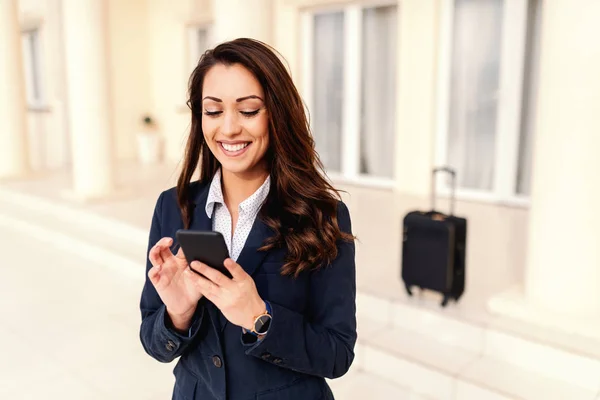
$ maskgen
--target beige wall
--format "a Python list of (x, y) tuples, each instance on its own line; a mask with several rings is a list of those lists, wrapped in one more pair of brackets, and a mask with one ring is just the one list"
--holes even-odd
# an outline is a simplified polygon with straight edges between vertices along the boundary
[(529, 256), (525, 289), (529, 300), (538, 307), (600, 321), (600, 238), (597, 231), (600, 221), (600, 182), (598, 178), (600, 159), (597, 152), (600, 145), (600, 118), (598, 114), (600, 101), (600, 47), (598, 43), (600, 2), (589, 0), (575, 3), (567, 0), (556, 0), (544, 4), (539, 82), (539, 97), (535, 123), (538, 131), (535, 142), (532, 182), (531, 249)]
[(419, 196), (429, 195), (431, 182), (431, 170), (434, 161), (435, 135), (437, 115), (436, 101), (437, 97), (437, 63), (439, 51), (440, 2), (436, 0), (404, 0), (399, 8), (398, 53), (397, 139), (395, 153), (395, 170), (396, 188), (399, 192)]
[(149, 0), (108, 0), (108, 37), (110, 97), (112, 120), (112, 130), (115, 155), (117, 159), (135, 159), (137, 155), (136, 140), (136, 135), (142, 128), (141, 120), (145, 114), (153, 111), (154, 103), (152, 93), (150, 59), (150, 39), (148, 18), (149, 12)]
[(213, 26), (213, 36), (216, 43), (232, 40), (242, 37), (249, 37), (259, 40), (268, 44), (272, 44), (273, 30), (274, 21), (273, 16), (274, 0), (213, 0), (213, 5), (212, 9), (214, 21)]
[(283, 0), (275, 0), (273, 15), (273, 40), (272, 44), (284, 59), (284, 63), (288, 66), (292, 78), (297, 85), (301, 85), (300, 78), (300, 66), (301, 58), (300, 53), (301, 49), (299, 32), (300, 28), (300, 16), (296, 6), (289, 4), (289, 1)]

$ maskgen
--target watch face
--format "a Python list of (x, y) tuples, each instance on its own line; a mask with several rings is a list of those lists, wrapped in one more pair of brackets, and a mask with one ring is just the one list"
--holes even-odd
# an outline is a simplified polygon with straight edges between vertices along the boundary
[(255, 325), (255, 331), (259, 334), (263, 334), (267, 333), (268, 330), (271, 322), (271, 317), (268, 315), (262, 315), (256, 320)]

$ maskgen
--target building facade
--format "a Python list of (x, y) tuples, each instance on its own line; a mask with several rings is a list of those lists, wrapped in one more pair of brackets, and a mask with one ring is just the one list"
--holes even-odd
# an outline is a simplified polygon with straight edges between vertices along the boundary
[[(84, 199), (108, 196), (115, 190), (114, 164), (137, 158), (143, 116), (151, 115), (162, 140), (165, 162), (179, 162), (189, 127), (189, 111), (186, 105), (187, 80), (202, 51), (222, 41), (243, 36), (254, 37), (274, 46), (282, 55), (307, 104), (319, 152), (333, 181), (349, 189), (392, 194), (395, 223), (412, 207), (428, 208), (432, 186), (443, 197), (439, 207), (446, 206), (449, 190), (446, 180), (432, 181), (431, 169), (437, 165), (450, 165), (458, 171), (457, 213), (469, 219), (468, 268), (489, 270), (494, 288), (510, 289), (489, 295), (489, 306), (493, 311), (552, 325), (555, 314), (600, 321), (600, 210), (600, 160), (595, 151), (600, 145), (600, 43), (600, 2), (593, 0), (378, 0), (368, 1), (308, 0), (0, 0), (0, 154), (0, 178), (14, 178), (69, 167), (73, 180), (73, 193)], [(390, 254), (390, 263), (399, 265), (399, 254)], [(353, 212), (369, 215), (364, 206)], [(490, 282), (467, 282), (472, 287)], [(399, 233), (388, 240), (400, 241)]]

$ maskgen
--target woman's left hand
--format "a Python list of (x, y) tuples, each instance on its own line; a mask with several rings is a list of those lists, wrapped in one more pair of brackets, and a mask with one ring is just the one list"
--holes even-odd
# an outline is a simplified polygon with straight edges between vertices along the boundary
[(216, 305), (220, 310), (228, 321), (247, 330), (251, 330), (254, 326), (255, 318), (266, 311), (266, 305), (259, 295), (254, 281), (251, 276), (247, 274), (239, 264), (228, 258), (224, 264), (231, 274), (234, 279), (230, 279), (217, 270), (197, 261), (192, 262), (191, 267), (202, 275), (192, 274), (192, 278), (205, 297)]

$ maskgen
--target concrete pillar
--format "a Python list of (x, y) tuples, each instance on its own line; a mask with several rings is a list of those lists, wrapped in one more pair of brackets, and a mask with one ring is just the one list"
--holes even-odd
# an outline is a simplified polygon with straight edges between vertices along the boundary
[(247, 37), (259, 40), (271, 45), (273, 44), (273, 0), (213, 0), (212, 6), (214, 18), (213, 33), (213, 40), (215, 44), (241, 37)]
[(438, 75), (437, 66), (440, 48), (439, 33), (441, 2), (434, 0), (403, 0), (398, 6), (398, 35), (397, 42), (398, 66), (397, 85), (398, 89), (397, 104), (397, 131), (395, 155), (395, 170), (394, 177), (397, 183), (395, 189), (398, 194), (429, 198), (431, 183), (431, 171), (434, 163), (435, 131), (437, 118), (436, 109)]
[(62, 0), (66, 66), (66, 78), (68, 98), (68, 119), (70, 124), (73, 183), (73, 190), (76, 197), (85, 199), (104, 197), (113, 191), (113, 178), (111, 116), (109, 105), (109, 88), (106, 40), (106, 0)]
[(29, 171), (29, 163), (27, 143), (27, 122), (25, 92), (25, 86), (21, 42), (21, 37), (18, 14), (17, 0), (1, 0), (0, 5), (0, 178), (9, 178), (23, 176)]
[(598, 41), (600, 14), (600, 2), (593, 0), (574, 2), (570, 0), (544, 1), (543, 13), (539, 86), (533, 165), (528, 257), (525, 278), (525, 296), (528, 303), (542, 310), (582, 317), (600, 317), (600, 116), (600, 45)]

